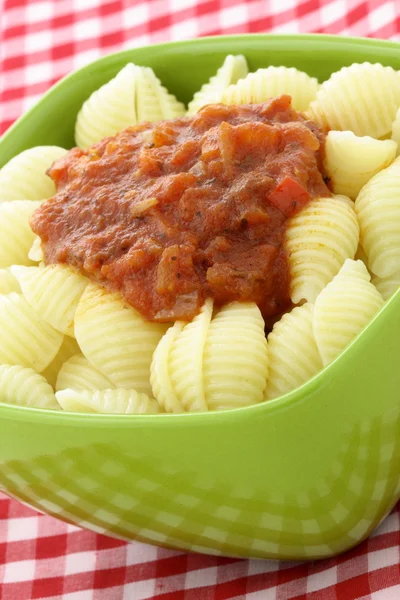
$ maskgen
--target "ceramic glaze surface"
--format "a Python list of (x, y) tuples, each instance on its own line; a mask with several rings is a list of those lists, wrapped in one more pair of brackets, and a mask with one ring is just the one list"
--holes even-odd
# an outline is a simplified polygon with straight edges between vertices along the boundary
[[(227, 555), (290, 559), (308, 559), (331, 556), (353, 546), (370, 534), (400, 497), (400, 293), (395, 295), (366, 329), (337, 360), (304, 386), (277, 400), (243, 409), (211, 414), (135, 416), (75, 415), (0, 405), (0, 489), (38, 509), (72, 523), (125, 539), (136, 539), (175, 548)], [(270, 64), (295, 66), (323, 79), (341, 66), (357, 61), (378, 61), (400, 69), (399, 46), (395, 43), (324, 36), (278, 36), (259, 35), (204, 39), (132, 50), (109, 56), (66, 78), (54, 88), (4, 136), (0, 144), (0, 165), (27, 147), (39, 144), (72, 145), (75, 116), (83, 100), (130, 60), (153, 67), (165, 84), (184, 101), (210, 76), (227, 53), (245, 53), (252, 70)]]

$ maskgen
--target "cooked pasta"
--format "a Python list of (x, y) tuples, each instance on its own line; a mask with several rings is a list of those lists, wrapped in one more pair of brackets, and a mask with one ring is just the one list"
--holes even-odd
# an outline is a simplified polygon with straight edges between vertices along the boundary
[(21, 292), (21, 290), (18, 281), (11, 272), (9, 268), (2, 268), (0, 271), (0, 294), (7, 294), (11, 292)]
[(364, 264), (360, 261), (346, 260), (340, 271), (328, 285), (322, 290), (315, 303), (313, 321), (313, 330), (324, 367), (334, 360), (369, 322), (384, 304), (384, 300), (378, 291), (370, 281), (370, 276)]
[(264, 323), (259, 308), (253, 303), (241, 303), (235, 302), (222, 307), (212, 319), (212, 302), (210, 299), (205, 302), (199, 315), (187, 324), (178, 321), (166, 333), (158, 345), (154, 354), (151, 369), (151, 380), (153, 392), (160, 405), (168, 412), (219, 410), (249, 405), (262, 401), (268, 372), (267, 346), (264, 331)]
[(352, 201), (343, 196), (336, 196), (329, 198), (321, 198), (313, 200), (298, 214), (289, 221), (286, 233), (286, 249), (288, 254), (291, 277), (291, 299), (296, 305), (303, 300), (313, 302), (324, 287), (338, 272), (346, 258), (353, 258), (357, 249), (359, 238), (359, 228)]
[(394, 273), (390, 276), (384, 278), (380, 278), (375, 276), (372, 278), (372, 282), (375, 286), (385, 301), (389, 299), (400, 287), (400, 269)]
[[(240, 408), (277, 398), (304, 384), (338, 356), (363, 329), (400, 286), (400, 157), (395, 158), (400, 142), (400, 72), (380, 64), (354, 64), (335, 73), (324, 83), (295, 68), (271, 66), (249, 73), (244, 55), (228, 55), (216, 73), (195, 94), (187, 109), (163, 85), (151, 68), (129, 63), (84, 102), (75, 122), (76, 144), (84, 149), (130, 126), (194, 115), (207, 104), (224, 103), (224, 108), (208, 106), (193, 119), (178, 119), (169, 130), (165, 124), (153, 134), (148, 127), (136, 140), (125, 166), (126, 137), (117, 136), (95, 165), (91, 152), (68, 156), (68, 175), (62, 169), (59, 191), (46, 171), (68, 151), (56, 146), (38, 146), (22, 152), (0, 169), (0, 401), (16, 405), (95, 414), (142, 414), (202, 412)], [(253, 135), (254, 123), (264, 119), (259, 107), (227, 106), (265, 102), (280, 95), (291, 95), (293, 108), (328, 131), (323, 156), (305, 144), (300, 133), (302, 119), (284, 101), (271, 103), (270, 127), (279, 122), (270, 138)], [(68, 250), (67, 264), (45, 264), (46, 260), (59, 255), (59, 239)], [(230, 131), (241, 122), (252, 124), (242, 136)], [(292, 156), (280, 153), (285, 134), (292, 136), (287, 144)], [(194, 297), (207, 297), (197, 315)], [(265, 172), (264, 140), (271, 152)], [(159, 323), (154, 320), (168, 313), (172, 323)], [(268, 197), (267, 209), (261, 212), (259, 198)], [(158, 310), (164, 295), (168, 311)], [(287, 304), (298, 305), (278, 317)], [(118, 161), (106, 154), (122, 151)], [(181, 298), (190, 299), (182, 313)], [(34, 211), (55, 194), (33, 218)], [(175, 168), (161, 170), (161, 161)], [(191, 218), (191, 226), (177, 227)], [(83, 275), (90, 263), (90, 279)], [(118, 261), (125, 250), (123, 269)], [(324, 183), (329, 180), (332, 197)]]
[(400, 156), (387, 168), (376, 175), (364, 186), (356, 200), (355, 207), (360, 227), (360, 240), (367, 257), (369, 269), (376, 275), (382, 278), (390, 276), (398, 270), (400, 262)]
[(382, 138), (391, 132), (393, 121), (400, 103), (400, 74), (391, 67), (385, 67), (380, 64), (373, 64), (366, 62), (361, 64), (355, 63), (332, 74), (330, 78), (321, 85), (317, 92), (316, 99), (312, 101), (306, 115), (323, 127), (335, 130), (349, 130), (359, 136), (370, 136), (374, 138)]
[(310, 302), (296, 308), (290, 312), (283, 315), (279, 321), (275, 324), (272, 331), (268, 336), (269, 375), (265, 395), (267, 400), (280, 396), (300, 386), (322, 369), (322, 360), (315, 340), (312, 326), (314, 307)]
[(171, 119), (185, 115), (185, 106), (180, 102), (162, 86), (161, 82), (156, 76), (151, 68), (145, 67), (140, 67), (137, 75), (136, 110), (137, 118), (139, 123), (145, 121), (159, 121), (165, 119)]
[(168, 93), (150, 68), (142, 67), (129, 63), (112, 79), (94, 92), (83, 105), (78, 115), (75, 128), (75, 138), (78, 146), (85, 148), (130, 126), (146, 120), (152, 121), (178, 117), (185, 114), (185, 107), (173, 95)]
[[(191, 412), (207, 410), (204, 387), (203, 368), (203, 355), (206, 339), (212, 316), (213, 306), (212, 300), (208, 299), (203, 305), (199, 314), (190, 322), (186, 324), (173, 341), (167, 360), (171, 382), (180, 406), (180, 410)], [(177, 403), (173, 405), (177, 407)]]
[(53, 390), (44, 377), (32, 369), (17, 365), (0, 364), (0, 402), (21, 406), (58, 410), (59, 407)]
[[(156, 94), (154, 88), (154, 82), (146, 71), (147, 69), (143, 68), (139, 68), (137, 77), (136, 112), (138, 122), (148, 121), (153, 122), (158, 121), (162, 119), (162, 111)], [(147, 71), (151, 72), (151, 68)]]
[(230, 85), (234, 84), (239, 80), (246, 77), (248, 70), (247, 63), (245, 57), (241, 55), (227, 55), (222, 65), (215, 74), (211, 77), (209, 81), (202, 86), (200, 90), (195, 93), (193, 99), (189, 104), (187, 113), (190, 117), (195, 114), (204, 106), (208, 104), (219, 103), (222, 101), (223, 93)]
[(5, 295), (0, 295), (0, 328), (1, 334), (0, 357), (0, 364), (14, 364), (32, 368), (38, 372), (43, 371), (52, 361), (61, 347), (63, 336), (38, 316), (21, 293), (13, 292)]
[(86, 277), (76, 272), (66, 265), (51, 265), (44, 267), (23, 267), (15, 266), (10, 269), (18, 280), (24, 296), (41, 318), (62, 333), (74, 336), (73, 325), (75, 312), (80, 298), (89, 281)]
[(252, 405), (262, 401), (268, 374), (268, 365), (267, 344), (264, 331), (264, 321), (259, 309), (255, 303), (245, 303), (233, 302), (221, 308), (214, 317), (209, 326), (204, 347), (203, 365), (204, 391), (206, 403), (209, 410), (218, 410)]
[(365, 253), (361, 245), (359, 243), (356, 253), (354, 257), (354, 260), (360, 260), (363, 262), (367, 269), (368, 271), (368, 261)]
[(80, 352), (79, 347), (75, 339), (69, 336), (64, 336), (63, 341), (59, 350), (55, 357), (49, 365), (41, 373), (52, 387), (56, 390), (56, 383), (59, 372), (65, 362), (69, 360), (74, 355)]
[(94, 391), (98, 390), (115, 389), (113, 383), (99, 371), (91, 365), (84, 355), (80, 353), (77, 353), (72, 356), (68, 357), (59, 370), (55, 386), (56, 392), (64, 389), (79, 390), (90, 390)]
[(79, 302), (75, 315), (75, 332), (76, 338), (83, 353), (92, 365), (112, 381), (118, 388), (135, 389), (139, 392), (151, 394), (150, 379), (150, 366), (153, 353), (158, 343), (166, 329), (165, 325), (147, 321), (136, 311), (122, 302), (121, 296), (117, 293), (111, 293), (95, 283), (90, 283), (86, 288)]
[(56, 191), (55, 185), (51, 178), (46, 174), (47, 169), (51, 166), (54, 161), (62, 157), (68, 151), (64, 149), (56, 146), (37, 146), (24, 151), (13, 158), (0, 170), (0, 202), (19, 200), (42, 200), (50, 197), (54, 195)]
[(67, 411), (95, 413), (118, 414), (154, 414), (159, 412), (159, 407), (157, 402), (143, 393), (139, 393), (134, 390), (116, 389), (89, 391), (91, 390), (75, 390), (68, 389), (56, 392), (56, 398), (62, 408)]
[(41, 240), (39, 236), (35, 236), (31, 247), (28, 253), (28, 258), (32, 261), (38, 263), (43, 262), (44, 258), (43, 252), (41, 244)]
[(222, 101), (226, 104), (237, 104), (260, 103), (274, 97), (286, 94), (292, 96), (292, 104), (293, 108), (299, 111), (304, 111), (316, 96), (319, 84), (316, 78), (311, 77), (307, 74), (292, 67), (288, 68), (283, 66), (271, 66), (267, 68), (259, 69), (253, 73), (249, 73), (244, 79), (240, 79), (236, 84), (229, 86), (223, 94)]
[(151, 365), (150, 376), (150, 380), (153, 393), (159, 404), (168, 412), (182, 412), (182, 405), (175, 392), (171, 379), (169, 360), (170, 351), (173, 344), (185, 325), (184, 321), (176, 321), (174, 325), (168, 329), (158, 344), (154, 352)]
[(395, 118), (392, 125), (391, 139), (397, 143), (397, 154), (399, 154), (400, 152), (400, 108), (399, 108), (396, 113)]
[(137, 74), (140, 68), (129, 62), (115, 77), (95, 91), (91, 95), (84, 103), (77, 117), (75, 128), (75, 139), (78, 146), (85, 148), (132, 125), (137, 124), (137, 120), (135, 102)]
[(324, 167), (326, 172), (330, 179), (332, 189), (335, 194), (343, 194), (355, 200), (362, 187), (377, 173), (388, 166), (395, 158), (397, 146), (393, 140), (377, 140), (368, 136), (358, 137), (349, 131), (330, 131), (326, 139)]
[(28, 258), (28, 253), (32, 245), (35, 236), (30, 227), (29, 222), (29, 218), (40, 204), (38, 201), (17, 200), (16, 201), (0, 203), (0, 268), (7, 267), (15, 264), (24, 265), (31, 265), (32, 261)]

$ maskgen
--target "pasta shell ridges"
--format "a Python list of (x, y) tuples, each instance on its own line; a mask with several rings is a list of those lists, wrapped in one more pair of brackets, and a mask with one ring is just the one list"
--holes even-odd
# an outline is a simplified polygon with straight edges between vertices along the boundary
[(90, 390), (94, 391), (99, 390), (113, 389), (115, 386), (99, 371), (92, 366), (83, 354), (77, 353), (67, 359), (62, 365), (59, 371), (56, 384), (56, 392), (64, 389), (83, 390)]
[(158, 344), (153, 355), (150, 372), (150, 379), (153, 395), (162, 407), (168, 412), (184, 412), (184, 408), (177, 396), (171, 381), (169, 363), (170, 351), (177, 337), (181, 332), (185, 324), (184, 322), (178, 321), (168, 329)]
[(186, 324), (176, 337), (172, 345), (169, 355), (168, 368), (173, 389), (179, 402), (186, 411), (206, 411), (207, 407), (204, 394), (203, 375), (203, 350), (212, 316), (213, 304), (209, 298), (203, 305), (199, 314), (190, 322)]
[(282, 395), (302, 385), (322, 368), (322, 361), (315, 341), (312, 326), (313, 304), (307, 303), (299, 307), (295, 307), (290, 313), (286, 313), (274, 326), (268, 337), (268, 344), (269, 366), (270, 371), (265, 394), (265, 399), (271, 399)]
[(389, 299), (400, 287), (400, 270), (392, 275), (385, 278), (373, 277), (372, 282), (375, 286), (385, 301)]
[(41, 373), (46, 379), (53, 389), (55, 389), (57, 377), (60, 370), (65, 361), (66, 361), (72, 356), (80, 351), (77, 343), (75, 339), (65, 335), (59, 350), (54, 358), (48, 366)]
[(383, 298), (369, 280), (370, 278), (365, 266), (361, 261), (346, 260), (342, 268), (332, 281), (326, 286), (317, 299), (315, 304), (313, 322), (313, 329), (315, 337), (322, 359), (324, 366), (333, 361), (369, 322), (384, 304)]
[(209, 410), (218, 410), (250, 405), (262, 401), (268, 374), (268, 363), (267, 346), (264, 330), (264, 322), (256, 304), (234, 302), (223, 307), (212, 320), (209, 329), (204, 350), (204, 383), (206, 400)]
[(359, 238), (359, 228), (353, 205), (347, 198), (340, 196), (330, 198), (320, 198), (312, 201), (297, 215), (290, 220), (286, 232), (286, 250), (288, 254), (291, 276), (291, 299), (296, 304), (303, 300), (314, 302), (318, 294), (339, 270), (346, 258), (353, 258), (357, 249)]
[(139, 313), (132, 308), (124, 305), (119, 294), (109, 292), (97, 285), (91, 283), (86, 288), (79, 302), (75, 315), (75, 332), (77, 340), (83, 353), (92, 365), (107, 377), (118, 387), (129, 389), (135, 389), (139, 392), (150, 393), (150, 366), (153, 353), (166, 328), (166, 326), (144, 320)]
[(358, 137), (349, 131), (330, 131), (326, 139), (324, 164), (325, 170), (330, 179), (333, 191), (337, 194), (344, 194), (354, 200), (364, 185), (377, 173), (388, 166), (395, 158), (397, 147), (396, 143), (391, 140), (377, 140), (368, 136)]
[(389, 167), (376, 175), (364, 186), (356, 200), (355, 207), (360, 225), (360, 241), (367, 257), (369, 269), (377, 276), (381, 278), (389, 277), (397, 271), (400, 259), (400, 158), (397, 158)]
[(0, 364), (0, 402), (4, 402), (21, 406), (50, 409), (55, 409), (59, 408), (53, 390), (44, 377), (32, 369), (17, 365)]
[(173, 94), (170, 94), (160, 81), (151, 68), (141, 67), (141, 70), (143, 86), (138, 84), (137, 89), (137, 101), (140, 100), (143, 113), (138, 109), (138, 118), (139, 122), (144, 120), (155, 121), (165, 119), (172, 119), (185, 115), (185, 107), (183, 103), (179, 102)]
[(318, 87), (318, 80), (305, 73), (294, 68), (270, 66), (271, 67), (260, 69), (253, 73), (249, 73), (245, 78), (240, 80), (235, 84), (227, 88), (223, 94), (222, 101), (226, 104), (237, 104), (260, 103), (283, 94), (291, 95), (293, 108), (299, 111), (305, 110), (316, 95)]
[(0, 268), (8, 267), (15, 264), (26, 265), (33, 264), (28, 255), (34, 238), (34, 234), (31, 229), (29, 223), (29, 219), (33, 213), (39, 206), (40, 202), (24, 200), (14, 200), (16, 201), (0, 203)]
[(0, 329), (2, 333), (2, 343), (0, 347), (0, 363), (9, 364), (16, 364), (31, 368), (38, 372), (44, 370), (50, 363), (57, 353), (61, 345), (63, 336), (44, 321), (39, 318), (22, 295), (14, 292), (7, 295), (0, 295)]
[(67, 389), (56, 392), (56, 399), (64, 410), (70, 410), (78, 412), (85, 412), (113, 414), (154, 414), (159, 412), (157, 401), (150, 399), (145, 393), (139, 393), (135, 390), (117, 389), (110, 389), (93, 391), (87, 390), (76, 390)]
[(43, 268), (35, 267), (11, 267), (12, 272), (18, 279), (25, 297), (37, 313), (47, 322), (62, 333), (72, 333), (75, 311), (83, 291), (88, 283), (88, 279), (65, 265), (51, 265)]
[(187, 113), (190, 117), (195, 114), (204, 106), (208, 104), (221, 103), (224, 91), (229, 85), (236, 83), (240, 79), (246, 76), (248, 72), (246, 60), (243, 55), (228, 55), (225, 59), (222, 65), (214, 76), (196, 92), (192, 100), (189, 104)]
[(19, 200), (42, 200), (50, 197), (54, 195), (56, 191), (55, 185), (52, 180), (46, 173), (54, 161), (66, 154), (67, 150), (56, 146), (37, 146), (24, 151), (13, 158), (0, 170), (0, 202)]
[(0, 294), (7, 294), (13, 292), (21, 292), (21, 290), (18, 281), (11, 272), (9, 268), (2, 268), (0, 271)]
[(129, 62), (116, 76), (93, 93), (83, 105), (78, 115), (75, 128), (75, 138), (78, 146), (85, 148), (101, 140), (106, 137), (111, 136), (131, 125), (135, 125), (137, 121), (135, 110), (135, 99), (136, 81), (139, 67)]
[(320, 86), (316, 98), (310, 105), (306, 115), (322, 126), (335, 130), (349, 130), (360, 136), (366, 135), (376, 138), (381, 138), (390, 133), (393, 121), (400, 102), (400, 76), (393, 68), (366, 62), (361, 64), (355, 63), (332, 74), (330, 78)]

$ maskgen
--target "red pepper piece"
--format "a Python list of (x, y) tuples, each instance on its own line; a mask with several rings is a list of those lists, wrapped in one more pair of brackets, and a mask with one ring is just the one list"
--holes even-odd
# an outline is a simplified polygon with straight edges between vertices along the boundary
[(302, 185), (295, 180), (289, 177), (285, 177), (268, 196), (268, 201), (277, 208), (288, 218), (292, 216), (307, 204), (309, 200), (309, 193)]

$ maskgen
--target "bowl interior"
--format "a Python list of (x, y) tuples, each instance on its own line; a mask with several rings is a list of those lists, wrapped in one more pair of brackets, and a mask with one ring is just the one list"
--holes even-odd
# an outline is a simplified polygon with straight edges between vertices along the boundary
[[(393, 42), (378, 40), (321, 35), (259, 35), (223, 36), (163, 44), (123, 51), (102, 58), (67, 76), (49, 90), (37, 104), (14, 124), (0, 140), (0, 167), (15, 155), (25, 149), (37, 145), (53, 144), (68, 147), (74, 146), (74, 127), (76, 116), (84, 100), (96, 89), (111, 78), (129, 61), (152, 67), (165, 85), (183, 101), (188, 102), (196, 90), (214, 73), (227, 54), (245, 54), (250, 70), (271, 65), (295, 66), (322, 80), (326, 79), (332, 72), (354, 62), (379, 62), (400, 69), (400, 58), (399, 45)], [(390, 302), (390, 309), (387, 304), (369, 326), (351, 345), (334, 363), (300, 388), (291, 392), (284, 397), (258, 407), (249, 407), (250, 412), (257, 410), (273, 412), (276, 405), (295, 402), (311, 393), (315, 387), (320, 387), (320, 382), (328, 369), (331, 378), (340, 371), (351, 370), (354, 357), (375, 337), (381, 327), (381, 320), (389, 318), (389, 311), (400, 311), (400, 290)], [(44, 411), (19, 407), (3, 406), (2, 409), (16, 414), (27, 411), (40, 417)], [(386, 348), (397, 345), (399, 327), (394, 326), (391, 331), (392, 341), (386, 340)], [(119, 416), (106, 415), (105, 419), (119, 421)], [(214, 414), (213, 418), (217, 420), (227, 418), (222, 415)], [(50, 419), (58, 419), (58, 415), (46, 415)], [(70, 415), (72, 421), (78, 417)], [(91, 419), (86, 415), (87, 422)]]

